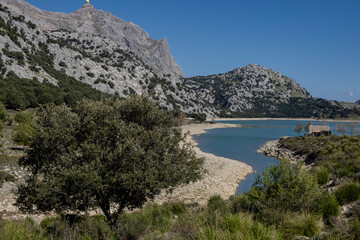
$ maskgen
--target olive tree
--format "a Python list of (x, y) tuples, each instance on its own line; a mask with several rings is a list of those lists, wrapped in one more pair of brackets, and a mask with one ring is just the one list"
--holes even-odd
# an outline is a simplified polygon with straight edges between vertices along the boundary
[(43, 212), (82, 211), (101, 209), (110, 224), (115, 224), (119, 215), (127, 208), (131, 209), (141, 207), (147, 200), (151, 199), (163, 189), (171, 189), (181, 184), (198, 180), (201, 176), (203, 159), (197, 158), (192, 146), (185, 142), (185, 137), (179, 128), (172, 127), (177, 123), (171, 114), (160, 109), (150, 100), (144, 97), (135, 97), (125, 100), (107, 100), (103, 102), (81, 101), (72, 109), (64, 105), (58, 106), (48, 105), (39, 109), (35, 126), (36, 133), (25, 157), (20, 160), (20, 164), (28, 169), (31, 174), (17, 189), (17, 204), (21, 210), (26, 212), (39, 211)]

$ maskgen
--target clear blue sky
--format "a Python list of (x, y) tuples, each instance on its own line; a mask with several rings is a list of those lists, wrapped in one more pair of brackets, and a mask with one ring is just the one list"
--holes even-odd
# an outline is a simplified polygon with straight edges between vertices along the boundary
[[(254, 63), (271, 68), (293, 78), (309, 91), (314, 96), (329, 99), (352, 101), (360, 99), (360, 0), (234, 0), (214, 1), (194, 0), (172, 1), (158, 0), (154, 1), (144, 0), (90, 0), (92, 5), (101, 10), (109, 11), (118, 17), (135, 23), (147, 31), (152, 38), (159, 39), (166, 36), (169, 42), (171, 52), (187, 76), (206, 75), (225, 72), (250, 63)], [(69, 13), (75, 11), (83, 5), (85, 1), (81, 0), (26, 0), (30, 3), (42, 9)]]

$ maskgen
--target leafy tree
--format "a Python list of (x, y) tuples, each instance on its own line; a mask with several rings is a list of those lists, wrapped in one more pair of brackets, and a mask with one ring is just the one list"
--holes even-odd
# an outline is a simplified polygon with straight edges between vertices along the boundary
[(297, 133), (298, 133), (298, 135), (301, 133), (304, 127), (300, 122), (298, 122), (295, 127), (294, 131)]
[(206, 121), (206, 114), (202, 113), (193, 113), (189, 115), (191, 116), (190, 117), (194, 118), (196, 121), (202, 122)]
[(141, 207), (147, 200), (151, 199), (163, 189), (170, 189), (181, 184), (199, 179), (202, 172), (203, 159), (197, 158), (190, 144), (184, 143), (185, 137), (179, 128), (173, 128), (176, 122), (170, 113), (160, 110), (153, 102), (146, 98), (134, 96), (126, 100), (106, 100), (102, 102), (95, 102), (88, 100), (82, 100), (73, 109), (64, 105), (58, 106), (50, 105), (41, 107), (37, 114), (36, 133), (25, 157), (20, 160), (21, 166), (25, 167), (32, 173), (17, 190), (17, 205), (24, 211), (31, 212), (36, 209), (43, 212), (56, 211), (83, 211), (101, 208), (109, 223), (115, 224), (120, 213), (126, 208), (130, 209)]

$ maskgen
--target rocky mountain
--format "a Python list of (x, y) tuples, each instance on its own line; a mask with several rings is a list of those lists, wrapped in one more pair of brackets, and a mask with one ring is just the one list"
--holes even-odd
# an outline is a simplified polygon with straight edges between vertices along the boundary
[(311, 97), (308, 92), (292, 79), (268, 68), (253, 64), (244, 67), (238, 68), (224, 74), (206, 76), (202, 76), (186, 79), (186, 84), (197, 91), (202, 96), (200, 97), (220, 108), (228, 109), (233, 112), (240, 112), (254, 108), (259, 104), (259, 101), (265, 101), (272, 104), (273, 108), (279, 103), (287, 103), (290, 97), (307, 98)]
[(359, 100), (355, 102), (358, 104), (360, 104), (360, 100)]
[[(22, 0), (9, 1), (5, 0), (0, 7), (0, 48), (2, 52), (1, 61), (2, 75), (6, 76), (11, 72), (20, 78), (29, 79), (36, 79), (42, 82), (49, 82), (57, 86), (64, 85), (63, 78), (75, 79), (105, 93), (126, 97), (130, 94), (140, 94), (147, 92), (163, 106), (170, 110), (175, 108), (185, 112), (203, 111), (210, 115), (216, 115), (218, 111), (213, 107), (207, 107), (203, 101), (198, 99), (196, 92), (186, 87), (180, 77), (183, 75), (180, 67), (174, 62), (171, 70), (173, 58), (170, 54), (167, 44), (165, 40), (159, 41), (153, 40), (142, 30), (134, 24), (125, 22), (107, 13), (94, 9), (92, 5), (86, 4), (79, 10), (73, 14), (55, 13), (43, 11), (34, 7)], [(87, 18), (92, 19), (93, 16), (99, 24), (105, 24), (100, 29), (113, 28), (113, 38), (107, 37), (103, 34), (88, 32), (85, 27)], [(149, 56), (157, 59), (153, 61), (143, 55), (147, 51)], [(116, 30), (120, 25), (124, 25), (125, 31)], [(100, 19), (114, 19), (109, 23), (104, 22)], [(122, 34), (127, 37), (114, 38), (114, 36)], [(167, 68), (161, 66), (167, 58)], [(143, 52), (137, 55), (136, 51)], [(74, 30), (69, 30), (71, 26)]]
[[(9, 108), (18, 108), (35, 107), (46, 102), (65, 103), (70, 104), (84, 97), (96, 99), (102, 98), (104, 93), (124, 98), (131, 94), (141, 94), (146, 93), (154, 99), (163, 107), (169, 110), (177, 110), (187, 113), (204, 113), (209, 117), (220, 116), (224, 117), (239, 116), (288, 116), (295, 116), (306, 112), (306, 116), (320, 116), (324, 114), (338, 114), (340, 107), (325, 100), (313, 99), (308, 92), (292, 79), (265, 67), (253, 64), (223, 74), (185, 78), (181, 69), (171, 54), (166, 39), (154, 40), (136, 24), (126, 22), (110, 13), (99, 10), (87, 3), (76, 12), (68, 14), (43, 11), (21, 0), (2, 0), (0, 6), (0, 98)], [(315, 104), (316, 109), (309, 108), (308, 104)], [(294, 111), (298, 108), (304, 110)]]
[(171, 73), (177, 76), (183, 77), (182, 70), (171, 54), (169, 48), (166, 38), (159, 40), (155, 40), (149, 37), (147, 33), (134, 23), (125, 21), (112, 15), (111, 13), (95, 9), (91, 4), (87, 3), (77, 11), (69, 14), (55, 12), (44, 11), (29, 4), (23, 0), (2, 0), (3, 4), (9, 7), (12, 13), (25, 16), (29, 20), (37, 25), (41, 30), (48, 31), (64, 30), (76, 33), (80, 35), (85, 34), (89, 34), (93, 36), (99, 36), (102, 38), (109, 38), (118, 45), (122, 47), (127, 48), (143, 60), (146, 64), (157, 68), (167, 74)]

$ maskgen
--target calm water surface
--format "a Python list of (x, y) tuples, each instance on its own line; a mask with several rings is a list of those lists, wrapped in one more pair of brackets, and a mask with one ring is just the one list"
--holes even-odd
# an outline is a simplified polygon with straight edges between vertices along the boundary
[[(253, 170), (255, 173), (247, 175), (246, 179), (241, 182), (236, 193), (242, 193), (249, 190), (255, 179), (258, 174), (262, 174), (267, 167), (279, 163), (276, 159), (257, 153), (257, 150), (268, 141), (278, 139), (284, 136), (297, 136), (297, 133), (294, 132), (294, 128), (297, 122), (301, 122), (304, 126), (308, 121), (288, 120), (252, 120), (248, 121), (218, 121), (224, 123), (241, 124), (242, 128), (228, 128), (207, 130), (207, 133), (194, 136), (194, 140), (196, 140), (200, 149), (204, 152), (211, 153), (215, 155), (240, 161), (252, 166)], [(336, 123), (337, 122), (322, 122), (312, 121), (314, 125), (330, 125), (332, 131)]]

